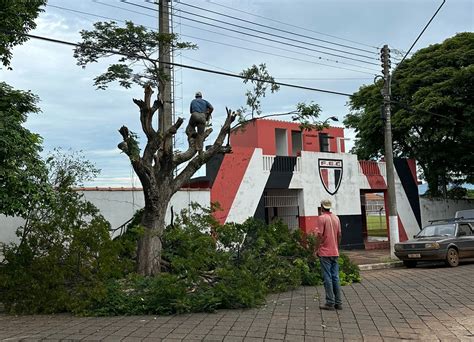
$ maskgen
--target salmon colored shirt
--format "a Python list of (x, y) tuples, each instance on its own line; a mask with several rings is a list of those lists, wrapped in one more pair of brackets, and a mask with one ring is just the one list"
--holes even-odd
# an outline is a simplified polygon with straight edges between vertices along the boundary
[(339, 256), (338, 243), (339, 238), (341, 235), (341, 227), (339, 218), (335, 214), (328, 212), (324, 213), (318, 217), (318, 228), (316, 232), (317, 236), (321, 241), (319, 246), (318, 255), (326, 257)]

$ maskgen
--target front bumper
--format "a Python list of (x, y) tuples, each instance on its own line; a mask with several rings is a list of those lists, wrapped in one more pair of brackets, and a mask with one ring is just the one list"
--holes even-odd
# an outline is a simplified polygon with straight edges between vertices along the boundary
[(438, 249), (436, 250), (411, 250), (395, 251), (395, 255), (401, 260), (406, 261), (404, 260), (418, 261), (416, 260), (423, 261), (425, 260), (430, 261), (441, 260), (445, 260), (447, 251), (445, 250)]

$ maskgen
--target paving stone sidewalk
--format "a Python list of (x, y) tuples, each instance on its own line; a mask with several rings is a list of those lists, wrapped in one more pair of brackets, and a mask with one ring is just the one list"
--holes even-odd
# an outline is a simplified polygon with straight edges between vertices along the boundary
[(10, 316), (0, 315), (0, 341), (222, 341), (398, 341), (402, 340), (443, 341), (474, 341), (474, 262), (454, 268), (439, 266), (419, 267), (412, 269), (399, 268), (362, 272), (363, 283), (343, 287), (344, 309), (336, 312), (320, 311), (319, 304), (325, 300), (323, 287), (302, 287), (293, 291), (268, 296), (266, 305), (258, 309), (240, 310), (224, 310), (211, 314), (202, 313), (163, 317), (147, 316), (95, 318), (64, 315)]

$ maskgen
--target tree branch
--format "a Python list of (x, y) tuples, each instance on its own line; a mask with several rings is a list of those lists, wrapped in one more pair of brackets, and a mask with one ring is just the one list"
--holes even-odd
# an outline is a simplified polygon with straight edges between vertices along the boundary
[[(231, 123), (235, 120), (237, 114), (226, 107), (227, 117), (216, 139), (210, 148), (202, 153), (195, 156), (175, 179), (173, 183), (173, 191), (178, 191), (190, 178), (197, 170), (214, 156), (218, 154), (231, 152), (231, 148), (230, 145), (222, 146), (225, 138), (230, 132)], [(192, 153), (191, 148), (181, 155), (176, 155), (175, 162), (180, 161), (182, 162), (190, 159), (196, 152), (195, 146), (194, 148), (194, 152), (190, 158), (188, 154)], [(185, 159), (187, 156), (189, 159)], [(175, 164), (179, 166), (179, 163)]]
[(149, 140), (153, 139), (156, 133), (152, 126), (152, 120), (153, 116), (156, 111), (162, 104), (157, 99), (153, 104), (153, 108), (151, 105), (151, 98), (153, 91), (150, 85), (146, 85), (144, 89), (144, 100), (133, 99), (133, 102), (139, 107), (140, 111), (140, 119), (143, 131), (146, 135)]

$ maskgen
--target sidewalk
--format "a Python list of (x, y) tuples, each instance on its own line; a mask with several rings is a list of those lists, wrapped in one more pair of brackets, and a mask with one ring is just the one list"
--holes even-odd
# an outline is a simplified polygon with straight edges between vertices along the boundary
[(373, 250), (342, 250), (341, 252), (345, 254), (349, 257), (352, 262), (359, 266), (360, 270), (370, 270), (383, 269), (403, 266), (403, 264), (400, 260), (396, 259), (391, 259), (389, 249), (377, 249)]
[(455, 268), (426, 266), (412, 269), (396, 268), (378, 271), (362, 272), (362, 282), (343, 287), (344, 307), (342, 311), (321, 311), (318, 305), (324, 302), (324, 287), (302, 287), (292, 291), (268, 296), (266, 305), (256, 309), (240, 310), (221, 310), (216, 313), (202, 313), (171, 316), (89, 317), (74, 317), (70, 315), (0, 316), (0, 341), (222, 341), (398, 341), (402, 340), (429, 341), (474, 341), (474, 263), (468, 263)]

